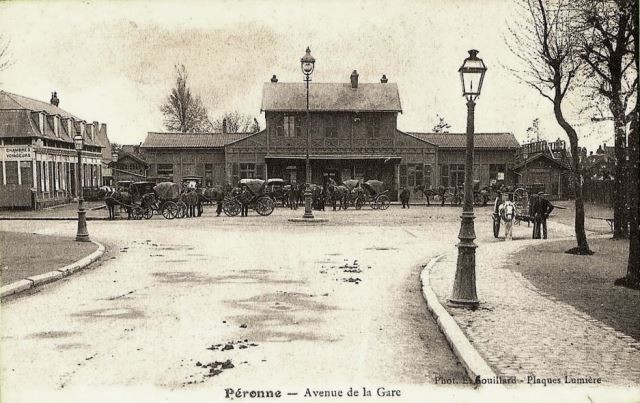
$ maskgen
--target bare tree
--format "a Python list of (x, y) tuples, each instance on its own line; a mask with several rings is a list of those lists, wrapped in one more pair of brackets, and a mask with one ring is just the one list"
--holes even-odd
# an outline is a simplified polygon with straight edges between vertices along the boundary
[[(630, 209), (629, 220), (630, 227), (629, 232), (629, 251), (626, 276), (616, 281), (616, 284), (624, 285), (631, 288), (640, 289), (640, 216), (640, 125), (637, 101), (634, 109), (631, 114), (631, 125), (629, 133), (628, 149), (629, 153), (629, 178), (628, 182), (629, 188), (629, 205)], [(638, 0), (636, 0), (633, 5), (632, 34), (635, 43), (638, 44), (639, 38), (638, 30), (639, 18), (639, 7)], [(633, 57), (636, 71), (640, 71), (639, 54), (638, 46), (636, 45), (633, 53)]]
[(236, 110), (232, 112), (227, 112), (213, 122), (212, 127), (214, 132), (239, 133), (253, 133), (260, 130), (260, 126), (257, 122), (251, 115), (243, 114)]
[(442, 117), (439, 115), (437, 115), (438, 121), (434, 126), (432, 129), (433, 133), (449, 133), (449, 130), (451, 127), (446, 121), (444, 117)]
[(211, 124), (206, 109), (203, 105), (200, 97), (192, 94), (187, 82), (188, 76), (184, 65), (176, 65), (176, 84), (169, 95), (161, 106), (160, 109), (164, 116), (164, 124), (167, 130), (184, 133), (191, 132), (206, 132), (211, 130)]
[(638, 82), (638, 74), (633, 55), (637, 43), (633, 36), (634, 0), (578, 0), (573, 3), (577, 10), (577, 17), (574, 21), (575, 30), (581, 39), (581, 56), (588, 68), (588, 84), (595, 89), (596, 101), (601, 100), (607, 105), (613, 119), (615, 152), (616, 161), (614, 178), (614, 238), (626, 238), (628, 234), (626, 215), (626, 171), (627, 166), (626, 151), (626, 127), (628, 123), (628, 108), (631, 101), (634, 105)]
[(506, 42), (513, 54), (522, 61), (522, 68), (514, 71), (520, 78), (553, 104), (553, 110), (557, 122), (565, 132), (569, 139), (572, 161), (573, 184), (575, 196), (575, 230), (577, 246), (566, 252), (580, 254), (592, 254), (589, 248), (584, 225), (584, 205), (582, 191), (581, 167), (577, 133), (572, 124), (568, 122), (563, 112), (563, 102), (568, 94), (574, 87), (582, 66), (582, 61), (579, 57), (579, 45), (577, 37), (571, 31), (569, 22), (572, 17), (569, 1), (557, 0), (521, 0), (522, 20), (517, 22), (517, 27), (510, 27), (511, 35)]
[(539, 141), (540, 139), (540, 133), (539, 122), (540, 122), (539, 118), (535, 118), (532, 122), (532, 125), (526, 130), (527, 138), (527, 142)]

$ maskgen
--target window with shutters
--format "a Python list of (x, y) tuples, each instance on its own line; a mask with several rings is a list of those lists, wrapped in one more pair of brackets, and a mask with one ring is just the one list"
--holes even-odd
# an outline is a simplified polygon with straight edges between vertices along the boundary
[(407, 185), (407, 165), (405, 164), (401, 164), (399, 168), (399, 172), (400, 178), (399, 177), (401, 187), (406, 187)]
[(423, 169), (423, 184), (426, 190), (432, 187), (432, 169), (431, 165), (424, 164)]
[(338, 137), (338, 133), (336, 117), (334, 116), (327, 116), (326, 120), (325, 133), (325, 137), (328, 138), (336, 138)]
[(449, 167), (450, 166), (442, 164), (444, 165), (440, 165), (440, 186), (446, 187), (450, 187), (449, 180)]
[(423, 181), (423, 164), (407, 164), (407, 186), (412, 187), (422, 185)]
[(450, 185), (451, 187), (456, 186), (460, 186), (464, 183), (465, 177), (465, 164), (451, 164), (449, 167)]
[(174, 175), (173, 168), (173, 164), (157, 164), (157, 176), (162, 177), (173, 178), (173, 173)]

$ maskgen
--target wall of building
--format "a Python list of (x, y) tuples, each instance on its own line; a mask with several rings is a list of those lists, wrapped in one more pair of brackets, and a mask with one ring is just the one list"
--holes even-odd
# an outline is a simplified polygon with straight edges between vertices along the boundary
[(201, 176), (205, 185), (209, 182), (213, 185), (221, 185), (225, 183), (225, 156), (223, 149), (168, 149), (142, 148), (144, 158), (149, 165), (148, 174), (151, 177), (164, 177), (173, 182), (180, 183), (185, 176)]
[[(513, 169), (515, 154), (515, 150), (509, 149), (474, 149), (474, 180), (480, 180), (480, 187), (490, 186), (494, 180), (499, 184), (503, 184), (506, 186), (514, 185), (516, 180), (513, 174)], [(459, 165), (464, 165), (466, 158), (464, 149), (438, 149), (438, 165), (436, 168), (436, 182), (438, 186), (453, 186), (457, 183), (461, 183), (458, 173), (465, 170)], [(504, 178), (501, 183), (500, 177)]]

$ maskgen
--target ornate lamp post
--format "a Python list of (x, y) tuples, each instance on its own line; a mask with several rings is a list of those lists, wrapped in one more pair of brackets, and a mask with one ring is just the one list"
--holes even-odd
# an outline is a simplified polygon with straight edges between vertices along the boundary
[(305, 55), (301, 59), (301, 68), (305, 77), (304, 80), (306, 83), (306, 155), (305, 163), (306, 173), (306, 180), (304, 196), (305, 204), (305, 209), (303, 219), (314, 219), (311, 207), (312, 199), (311, 201), (312, 194), (310, 185), (311, 181), (310, 151), (310, 126), (309, 103), (309, 84), (311, 80), (311, 75), (313, 72), (316, 59), (311, 56), (309, 47), (307, 47)]
[(463, 211), (461, 217), (461, 226), (459, 234), (458, 253), (456, 272), (452, 295), (448, 302), (450, 306), (476, 309), (479, 304), (476, 292), (475, 257), (475, 250), (477, 246), (474, 242), (475, 238), (473, 204), (473, 192), (472, 183), (473, 179), (474, 127), (474, 117), (475, 101), (480, 94), (485, 73), (487, 69), (482, 60), (477, 57), (478, 50), (469, 50), (469, 57), (465, 59), (459, 70), (463, 91), (463, 95), (467, 100), (466, 160), (465, 165), (464, 198)]
[(77, 177), (78, 183), (78, 224), (76, 237), (76, 241), (85, 242), (90, 242), (86, 221), (86, 212), (83, 207), (83, 180), (82, 157), (82, 153), (84, 142), (82, 135), (78, 134), (74, 138), (74, 143), (78, 156), (78, 173)]
[(117, 178), (116, 180), (117, 171), (116, 164), (118, 160), (118, 153), (115, 149), (112, 153), (112, 161), (113, 165), (112, 170), (112, 177), (114, 186), (117, 190)]

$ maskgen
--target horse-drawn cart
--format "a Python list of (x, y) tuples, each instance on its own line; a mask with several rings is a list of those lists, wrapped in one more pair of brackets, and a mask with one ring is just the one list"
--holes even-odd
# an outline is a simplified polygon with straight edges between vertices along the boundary
[(243, 204), (247, 205), (255, 210), (259, 215), (266, 216), (270, 215), (275, 208), (275, 204), (272, 198), (265, 194), (265, 181), (260, 179), (241, 179), (239, 183), (240, 187), (233, 190), (230, 196), (224, 198), (222, 209), (227, 216), (236, 216), (240, 213)]
[(355, 209), (361, 209), (364, 204), (368, 202), (371, 208), (374, 209), (385, 210), (389, 208), (390, 203), (390, 199), (386, 194), (390, 191), (385, 188), (384, 182), (376, 180), (369, 180), (361, 184), (361, 190), (357, 195), (355, 199)]
[(501, 221), (499, 210), (500, 206), (504, 201), (509, 200), (510, 195), (515, 207), (515, 211), (514, 224), (518, 224), (523, 221), (528, 223), (532, 222), (532, 218), (529, 214), (529, 195), (525, 188), (519, 188), (512, 192), (508, 191), (499, 193), (494, 202), (493, 212), (492, 210), (493, 231), (494, 237), (498, 238), (500, 229)]
[(167, 219), (181, 218), (185, 215), (187, 207), (185, 202), (181, 200), (180, 188), (178, 184), (170, 182), (162, 182), (152, 187), (152, 191), (143, 195), (143, 206), (149, 207), (153, 212), (157, 212)]

